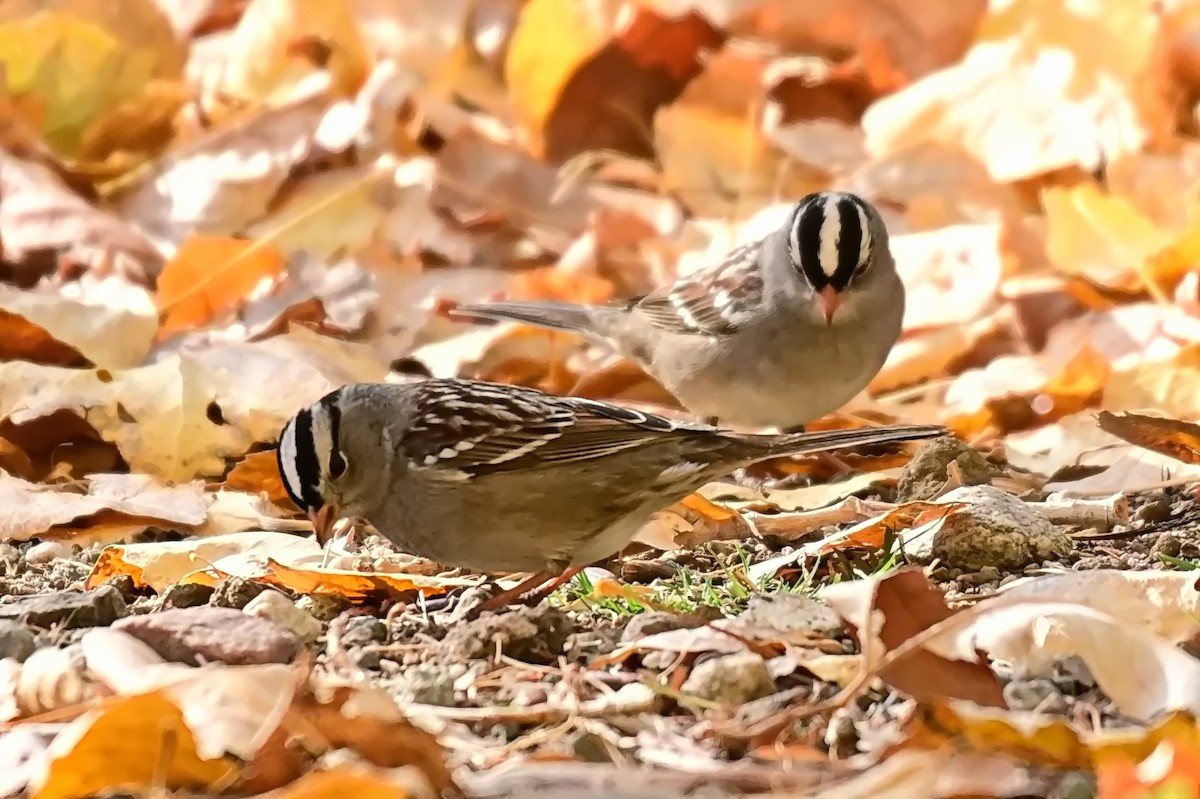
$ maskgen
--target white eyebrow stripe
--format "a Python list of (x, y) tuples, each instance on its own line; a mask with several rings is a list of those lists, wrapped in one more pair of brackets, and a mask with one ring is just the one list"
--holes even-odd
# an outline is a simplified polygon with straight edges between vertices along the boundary
[(858, 265), (865, 263), (871, 249), (872, 240), (868, 217), (865, 209), (861, 203), (857, 202), (852, 202), (859, 219), (861, 235), (860, 235)]
[(839, 261), (839, 243), (841, 227), (840, 203), (834, 203), (831, 209), (829, 203), (823, 201), (824, 217), (820, 233), (820, 242), (818, 256), (819, 266), (826, 276), (832, 276), (837, 272)]
[(283, 478), (292, 495), (299, 497), (304, 497), (304, 490), (298, 468), (295, 417), (285, 427), (280, 444), (280, 460), (283, 465)]
[(794, 214), (789, 235), (789, 245), (791, 257), (794, 264), (801, 264), (799, 238), (800, 223), (805, 213), (809, 210), (810, 206), (803, 206)]

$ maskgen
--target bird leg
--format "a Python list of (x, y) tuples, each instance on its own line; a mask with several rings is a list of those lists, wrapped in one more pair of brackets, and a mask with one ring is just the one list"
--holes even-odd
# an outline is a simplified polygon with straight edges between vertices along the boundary
[(552, 572), (542, 571), (532, 575), (515, 586), (492, 596), (478, 606), (476, 611), (494, 610), (517, 601), (526, 593), (540, 586), (555, 576)]
[(583, 567), (573, 567), (564, 571), (541, 588), (532, 593), (523, 600), (525, 604), (532, 606), (537, 604), (544, 600), (555, 590), (569, 581), (581, 571)]
[[(831, 452), (819, 452), (814, 454), (817, 459), (828, 466), (832, 466), (836, 474), (852, 472), (854, 470), (841, 459)], [(783, 433), (788, 434), (805, 432), (805, 425), (797, 425), (795, 426), (783, 429)]]
[(532, 575), (515, 586), (491, 597), (478, 606), (477, 611), (495, 610), (501, 607), (521, 601), (525, 604), (532, 605), (541, 601), (553, 591), (579, 573), (582, 567), (573, 567), (557, 575), (552, 571), (542, 571)]

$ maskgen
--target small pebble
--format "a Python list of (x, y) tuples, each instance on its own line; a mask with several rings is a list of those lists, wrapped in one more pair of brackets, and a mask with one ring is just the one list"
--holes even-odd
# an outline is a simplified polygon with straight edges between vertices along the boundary
[(24, 662), (37, 647), (35, 635), (23, 625), (15, 621), (1, 620), (0, 625), (0, 660), (12, 658), (19, 662)]
[(346, 622), (339, 641), (340, 645), (347, 648), (361, 647), (366, 645), (385, 641), (387, 637), (387, 627), (385, 622), (372, 616), (360, 616), (350, 617)]
[(333, 594), (312, 594), (299, 597), (295, 603), (296, 607), (321, 622), (330, 622), (346, 609), (348, 603), (341, 595)]
[(760, 655), (750, 652), (740, 652), (709, 658), (697, 663), (681, 687), (681, 692), (729, 706), (735, 706), (775, 693), (775, 683), (765, 662)]
[(0, 606), (0, 618), (23, 622), (29, 625), (45, 629), (53, 627), (76, 628), (108, 626), (128, 613), (127, 605), (119, 591), (112, 586), (104, 585), (94, 590), (85, 592), (67, 591), (21, 597), (12, 602)]
[(220, 581), (209, 603), (216, 607), (240, 610), (267, 588), (264, 586), (242, 577), (231, 576)]
[(1182, 530), (1166, 530), (1159, 534), (1150, 549), (1150, 553), (1156, 557), (1163, 555), (1171, 557), (1186, 559), (1194, 559), (1200, 556), (1200, 546), (1195, 537), (1196, 533)]
[(27, 563), (34, 564), (45, 564), (59, 558), (70, 559), (72, 552), (70, 547), (61, 541), (44, 541), (31, 546), (25, 551), (24, 558)]
[(360, 669), (367, 671), (379, 670), (382, 659), (382, 653), (376, 650), (363, 647), (357, 647), (349, 649), (349, 655), (351, 658)]
[(207, 604), (216, 591), (213, 587), (197, 583), (176, 583), (167, 587), (161, 596), (160, 608), (182, 608), (202, 606)]
[(601, 736), (593, 732), (582, 730), (576, 730), (568, 740), (568, 744), (571, 752), (578, 760), (587, 763), (612, 763), (612, 746)]
[(706, 621), (698, 617), (662, 611), (649, 611), (630, 618), (623, 631), (621, 637), (622, 642), (631, 642), (653, 634), (677, 629), (692, 628), (704, 625)]
[(1068, 703), (1052, 681), (1048, 679), (1033, 679), (1029, 680), (1014, 680), (1003, 687), (1003, 696), (1012, 711), (1034, 711), (1050, 714), (1063, 714), (1068, 708)]
[(1159, 496), (1148, 500), (1133, 512), (1133, 519), (1148, 524), (1160, 523), (1170, 518), (1172, 514), (1172, 503), (1165, 497)]
[(111, 577), (104, 581), (103, 586), (111, 587), (116, 590), (127, 604), (133, 603), (137, 598), (139, 594), (139, 589), (132, 576), (128, 574), (119, 574)]
[(392, 696), (402, 703), (436, 704), (444, 708), (453, 708), (455, 703), (455, 681), (461, 674), (439, 666), (420, 665), (405, 669), (397, 679), (389, 681), (388, 689)]
[(277, 590), (267, 590), (246, 605), (243, 612), (249, 615), (269, 620), (290, 631), (303, 643), (312, 643), (320, 636), (322, 629), (321, 623), (311, 616), (298, 608), (285, 596)]

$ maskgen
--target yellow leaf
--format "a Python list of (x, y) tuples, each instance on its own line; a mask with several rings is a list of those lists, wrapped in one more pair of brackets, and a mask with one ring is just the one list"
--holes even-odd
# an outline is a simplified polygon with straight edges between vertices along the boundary
[(1044, 191), (1043, 198), (1048, 225), (1047, 252), (1054, 264), (1063, 271), (1114, 288), (1135, 289), (1144, 285), (1141, 278), (1143, 263), (1170, 243), (1172, 237), (1144, 215), (1126, 199), (1111, 196), (1094, 183), (1087, 182), (1073, 187), (1054, 187)]
[(48, 143), (64, 156), (77, 156), (86, 130), (97, 118), (120, 104), (138, 98), (153, 79), (181, 79), (185, 55), (167, 20), (150, 0), (61, 0), (49, 3), (32, 0), (15, 0), (0, 5), (0, 63), (6, 63), (9, 90), (16, 98), (35, 96), (44, 115), (41, 130)]
[(51, 759), (43, 777), (31, 795), (36, 799), (83, 799), (119, 785), (133, 791), (164, 789), (171, 791), (189, 789), (206, 791), (231, 774), (232, 762), (224, 758), (204, 760), (196, 753), (196, 741), (179, 708), (162, 693), (155, 692), (114, 700), (76, 720), (56, 737), (50, 749)]

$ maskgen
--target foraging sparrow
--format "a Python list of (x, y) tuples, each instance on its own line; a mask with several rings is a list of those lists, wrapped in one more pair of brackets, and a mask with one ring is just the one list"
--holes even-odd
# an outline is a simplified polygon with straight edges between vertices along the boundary
[(686, 424), (597, 401), (549, 395), (536, 390), (458, 379), (434, 379), (408, 384), (353, 384), (334, 391), (292, 417), (281, 433), (277, 462), (288, 494), (310, 516), (321, 540), (340, 515), (365, 519), (402, 550), (446, 564), (484, 572), (536, 571), (533, 577), (496, 598), (493, 608), (550, 581), (540, 598), (588, 564), (621, 550), (649, 518), (720, 475), (764, 458), (850, 446), (928, 438), (945, 432), (938, 426), (900, 426), (779, 435), (732, 434), (699, 424)]
[(515, 321), (578, 332), (606, 342), (643, 367), (693, 413), (724, 424), (796, 428), (842, 406), (865, 387), (882, 366), (901, 329), (906, 294), (889, 250), (887, 230), (876, 209), (857, 195), (838, 191), (810, 194), (797, 203), (784, 226), (764, 238), (733, 249), (722, 261), (624, 305), (588, 306), (548, 302), (500, 302), (456, 307), (454, 315)]

